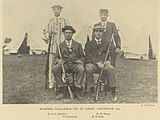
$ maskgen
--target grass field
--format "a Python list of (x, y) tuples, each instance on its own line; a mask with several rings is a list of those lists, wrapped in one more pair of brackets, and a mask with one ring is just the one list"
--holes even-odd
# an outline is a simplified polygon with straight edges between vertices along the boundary
[[(69, 103), (67, 104), (73, 103), (77, 104), (82, 103), (111, 103), (109, 98), (108, 96), (104, 96), (104, 92), (100, 93), (100, 100), (96, 102), (91, 99), (86, 98), (82, 101), (75, 100), (65, 99), (59, 101), (55, 100), (55, 94), (53, 90), (45, 90), (44, 87), (44, 81), (45, 77), (44, 73), (45, 69), (46, 56), (31, 56), (27, 55), (22, 57), (23, 58), (18, 58), (17, 55), (11, 55), (9, 56), (3, 56), (3, 103), (6, 104), (41, 104), (64, 103)], [(116, 74), (117, 86), (117, 93), (118, 101), (115, 103), (123, 103), (121, 104), (130, 103), (156, 103), (157, 101), (158, 96), (157, 89), (157, 61), (146, 61), (132, 60), (119, 59), (117, 62), (116, 68), (117, 68)]]

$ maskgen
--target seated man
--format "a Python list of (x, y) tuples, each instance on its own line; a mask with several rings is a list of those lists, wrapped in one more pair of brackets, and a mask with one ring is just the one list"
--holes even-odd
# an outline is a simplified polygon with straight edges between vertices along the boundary
[[(62, 71), (62, 63), (64, 66), (65, 72), (72, 72), (76, 74), (76, 79), (74, 83), (75, 88), (76, 96), (79, 100), (82, 100), (83, 98), (80, 94), (82, 91), (82, 82), (84, 78), (84, 69), (83, 65), (84, 61), (84, 53), (81, 44), (73, 40), (72, 37), (73, 33), (75, 33), (76, 32), (74, 28), (71, 26), (64, 26), (66, 27), (62, 28), (62, 32), (64, 33), (65, 40), (61, 43), (60, 43), (55, 56), (55, 64), (56, 64), (53, 68), (53, 72), (57, 85), (59, 88), (60, 93), (57, 97), (56, 95), (56, 99), (61, 99), (63, 98), (65, 94), (64, 91), (66, 91), (66, 88), (64, 83), (61, 77)], [(60, 54), (59, 52), (61, 52), (61, 56)]]
[[(86, 67), (85, 65), (86, 71), (86, 78), (88, 86), (93, 94), (94, 90), (94, 78), (93, 73), (100, 73), (100, 70), (103, 69), (103, 73), (101, 78), (101, 80), (103, 76), (103, 79), (108, 80), (104, 82), (108, 84), (111, 94), (111, 101), (115, 102), (117, 99), (116, 95), (115, 94), (115, 86), (116, 88), (115, 79), (115, 69), (111, 64), (109, 60), (107, 60), (104, 65), (104, 61), (109, 44), (110, 43), (103, 39), (102, 40), (102, 36), (104, 29), (103, 27), (99, 25), (95, 25), (93, 28), (93, 36), (94, 36), (93, 40), (87, 42), (85, 46), (86, 58)], [(108, 58), (109, 59), (109, 55)]]

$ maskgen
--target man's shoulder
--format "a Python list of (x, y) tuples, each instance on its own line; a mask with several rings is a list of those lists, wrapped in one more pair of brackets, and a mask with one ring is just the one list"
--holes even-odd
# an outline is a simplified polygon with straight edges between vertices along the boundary
[(87, 40), (86, 45), (90, 45), (89, 46), (93, 44), (94, 43), (94, 39), (90, 41), (88, 41)]
[(58, 18), (61, 20), (67, 20), (63, 17)]
[(110, 25), (115, 25), (115, 23), (110, 21), (107, 21), (107, 24)]
[(60, 43), (59, 46), (64, 46), (65, 42), (66, 41), (64, 41)]
[(55, 17), (51, 17), (53, 18), (50, 18), (50, 22), (51, 21), (55, 20)]
[[(52, 21), (56, 20), (56, 17), (52, 17), (51, 19), (50, 17), (50, 21)], [(63, 17), (59, 17), (60, 20), (67, 20)]]
[(77, 41), (73, 40), (74, 44), (81, 45), (81, 43)]

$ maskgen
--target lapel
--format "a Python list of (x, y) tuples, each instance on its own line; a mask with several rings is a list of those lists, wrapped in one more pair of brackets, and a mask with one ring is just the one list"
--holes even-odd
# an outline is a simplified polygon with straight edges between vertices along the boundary
[(111, 22), (107, 21), (107, 24), (105, 29), (106, 31), (107, 32), (111, 30), (112, 30), (111, 27), (112, 23), (111, 25)]
[[(110, 22), (108, 20), (105, 27), (105, 32), (107, 32), (109, 28), (110, 24)], [(97, 23), (102, 26), (102, 23), (101, 22)]]
[(65, 39), (62, 43), (62, 45), (64, 48), (68, 48), (67, 43), (66, 45)]
[(107, 45), (106, 41), (103, 39), (102, 40), (102, 47), (101, 45), (102, 49), (101, 47), (102, 51), (106, 51)]
[(99, 49), (99, 47), (95, 39), (93, 40), (92, 41), (93, 47), (94, 45), (96, 49)]
[(71, 48), (72, 50), (75, 46), (76, 43), (73, 39), (72, 41)]
[(65, 41), (64, 41), (60, 44), (62, 44), (60, 49), (61, 49), (63, 54), (66, 53), (64, 54), (69, 54), (69, 50), (67, 45)]
[(62, 43), (63, 45), (61, 46), (65, 48), (62, 48), (62, 49), (66, 48), (64, 49), (67, 49), (67, 53), (73, 52), (72, 51), (72, 49), (75, 47), (76, 43), (73, 39), (72, 42), (71, 47), (71, 51), (68, 47), (67, 44), (64, 40)]
[(106, 52), (106, 48), (107, 46), (106, 41), (102, 39), (101, 42), (101, 43), (102, 44), (98, 45), (95, 39), (93, 39), (92, 42), (91, 46), (93, 46), (93, 53), (95, 50), (96, 54), (98, 52), (99, 55)]

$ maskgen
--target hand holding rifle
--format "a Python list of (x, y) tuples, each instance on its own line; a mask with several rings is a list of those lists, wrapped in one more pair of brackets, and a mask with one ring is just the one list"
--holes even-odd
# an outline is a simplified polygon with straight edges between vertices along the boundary
[(58, 64), (63, 65), (64, 63), (62, 59), (59, 59)]
[(100, 62), (96, 62), (97, 66), (101, 69), (104, 69), (104, 64)]

